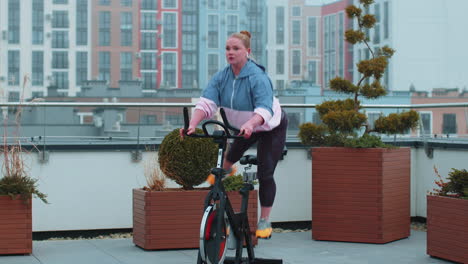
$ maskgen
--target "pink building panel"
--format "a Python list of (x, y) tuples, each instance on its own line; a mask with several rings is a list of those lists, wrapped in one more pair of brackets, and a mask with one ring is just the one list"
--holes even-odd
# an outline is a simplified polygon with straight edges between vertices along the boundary
[[(465, 107), (454, 107), (452, 108), (437, 108), (417, 109), (417, 111), (422, 112), (428, 112), (432, 114), (432, 135), (444, 135), (443, 130), (443, 118), (444, 114), (456, 114), (456, 120), (457, 136), (468, 136), (468, 109)], [(466, 103), (468, 100), (468, 92), (458, 93), (458, 90), (455, 94), (453, 90), (447, 90), (444, 93), (443, 90), (434, 89), (432, 93), (432, 97), (426, 97), (424, 93), (414, 93), (410, 103), (415, 104), (427, 104), (450, 103)]]

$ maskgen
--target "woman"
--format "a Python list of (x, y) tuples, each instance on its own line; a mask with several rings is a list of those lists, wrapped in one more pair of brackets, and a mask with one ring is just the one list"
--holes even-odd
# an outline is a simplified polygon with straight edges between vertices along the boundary
[[(273, 175), (278, 161), (281, 157), (286, 138), (287, 120), (286, 114), (282, 110), (278, 100), (273, 95), (273, 89), (271, 81), (267, 75), (263, 66), (259, 65), (249, 58), (250, 50), (250, 33), (245, 30), (230, 36), (226, 42), (226, 58), (229, 65), (214, 75), (208, 84), (196, 106), (186, 134), (192, 134), (199, 123), (204, 119), (210, 119), (217, 111), (219, 107), (223, 107), (230, 124), (240, 129), (240, 134), (245, 138), (234, 140), (224, 158), (224, 169), (230, 171), (233, 164), (239, 160), (247, 149), (255, 143), (258, 143), (257, 147), (259, 192), (261, 208), (261, 218), (257, 226), (256, 236), (260, 238), (270, 238), (272, 230), (269, 218), (276, 192), (276, 186)], [(181, 128), (181, 136), (185, 132)]]

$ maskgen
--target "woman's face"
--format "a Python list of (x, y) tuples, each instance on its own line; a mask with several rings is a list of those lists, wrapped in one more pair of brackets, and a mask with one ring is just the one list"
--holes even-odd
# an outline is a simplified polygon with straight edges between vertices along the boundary
[(239, 38), (231, 37), (226, 42), (226, 59), (229, 64), (239, 66), (243, 66), (247, 60), (247, 55), (249, 54), (250, 50), (245, 47), (243, 43)]

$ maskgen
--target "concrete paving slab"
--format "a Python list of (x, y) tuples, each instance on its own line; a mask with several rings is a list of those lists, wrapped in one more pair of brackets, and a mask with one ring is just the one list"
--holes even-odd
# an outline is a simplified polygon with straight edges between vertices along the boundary
[[(256, 257), (263, 258), (282, 258), (284, 264), (308, 264), (312, 263), (329, 264), (357, 264), (368, 263), (391, 264), (425, 264), (429, 263), (442, 264), (451, 262), (429, 257), (426, 253), (426, 232), (418, 231), (412, 231), (409, 238), (385, 244), (374, 244), (339, 242), (317, 241), (311, 239), (311, 231), (305, 232), (274, 233), (271, 240), (260, 240), (255, 250)], [(142, 264), (196, 264), (197, 250), (181, 250), (147, 251), (135, 246), (131, 239), (96, 239), (92, 240), (33, 241), (33, 254), (28, 256), (0, 256), (0, 264)], [(234, 255), (234, 251), (229, 251), (228, 255)], [(243, 256), (247, 256), (245, 250)]]

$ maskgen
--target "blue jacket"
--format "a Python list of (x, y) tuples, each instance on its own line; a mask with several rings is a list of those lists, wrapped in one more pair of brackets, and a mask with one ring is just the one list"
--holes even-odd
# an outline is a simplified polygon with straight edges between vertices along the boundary
[(238, 76), (234, 76), (230, 64), (214, 75), (203, 92), (202, 96), (196, 108), (203, 110), (206, 114), (207, 118), (211, 118), (216, 111), (218, 107), (223, 107), (230, 122), (235, 126), (239, 127), (250, 119), (255, 113), (261, 115), (265, 121), (263, 125), (253, 131), (260, 131), (271, 130), (279, 124), (281, 113), (281, 109), (278, 101), (273, 95), (273, 87), (271, 81), (267, 75), (264, 67), (249, 59), (241, 70)]

